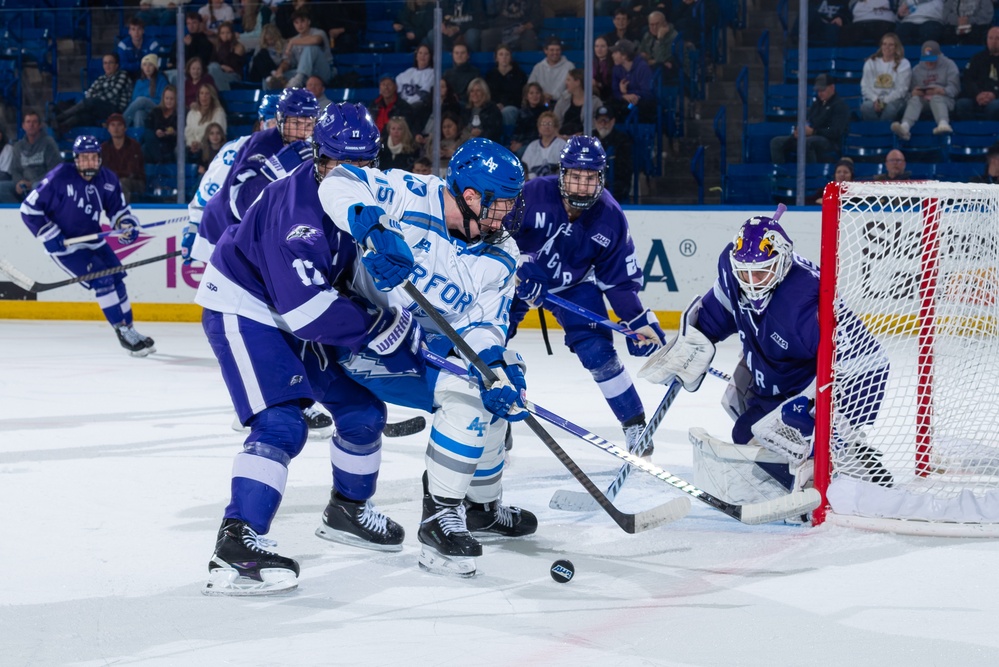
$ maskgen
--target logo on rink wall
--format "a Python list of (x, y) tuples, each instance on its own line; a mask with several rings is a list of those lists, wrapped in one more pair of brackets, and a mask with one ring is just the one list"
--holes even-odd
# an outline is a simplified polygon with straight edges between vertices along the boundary
[[(643, 267), (644, 281), (643, 290), (652, 283), (665, 283), (667, 290), (671, 292), (679, 291), (676, 279), (668, 258), (662, 239), (653, 239), (649, 253)], [(641, 248), (637, 249), (641, 253)]]

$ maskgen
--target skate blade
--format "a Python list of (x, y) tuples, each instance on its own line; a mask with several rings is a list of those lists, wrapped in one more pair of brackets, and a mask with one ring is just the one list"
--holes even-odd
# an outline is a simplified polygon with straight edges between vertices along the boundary
[(234, 568), (217, 568), (210, 571), (209, 580), (202, 589), (203, 594), (209, 596), (258, 596), (279, 594), (291, 591), (298, 587), (298, 578), (292, 570), (281, 568), (266, 568), (260, 570), (261, 581), (241, 576)]
[(324, 523), (321, 523), (320, 527), (316, 529), (315, 534), (319, 537), (325, 540), (346, 545), (382, 552), (398, 552), (403, 550), (403, 544), (381, 544), (370, 542), (358, 536), (342, 531), (331, 528)]
[(308, 429), (308, 439), (320, 439), (327, 440), (333, 437), (333, 428), (329, 425), (328, 427), (314, 428)]
[(420, 569), (429, 573), (446, 576), (453, 576), (463, 578), (473, 578), (476, 573), (475, 559), (471, 557), (453, 557), (443, 555), (424, 545), (421, 550), (419, 561)]
[(155, 352), (155, 348), (148, 347), (140, 350), (129, 351), (129, 355), (133, 357), (140, 358), (146, 357), (150, 354)]

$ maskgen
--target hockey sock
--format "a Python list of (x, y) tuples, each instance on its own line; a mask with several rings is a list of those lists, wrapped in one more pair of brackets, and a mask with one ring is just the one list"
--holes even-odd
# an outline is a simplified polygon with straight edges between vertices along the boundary
[(591, 373), (606, 401), (619, 421), (625, 423), (643, 415), (644, 409), (631, 378), (611, 346), (608, 356), (603, 344), (599, 348), (587, 341), (577, 347), (576, 352), (583, 364)]
[(381, 460), (381, 451), (382, 441), (380, 437), (372, 443), (362, 444), (352, 443), (343, 439), (337, 432), (330, 441), (330, 456), (333, 473), (334, 490), (343, 497), (356, 501), (366, 500), (374, 496)]
[(95, 285), (95, 293), (98, 304), (102, 310), (107, 321), (114, 326), (122, 324), (131, 325), (133, 321), (132, 313), (124, 282), (108, 279), (107, 284)]

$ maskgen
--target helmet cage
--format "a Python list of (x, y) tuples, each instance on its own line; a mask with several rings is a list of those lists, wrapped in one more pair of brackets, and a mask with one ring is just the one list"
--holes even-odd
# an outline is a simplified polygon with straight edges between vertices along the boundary
[[(100, 170), (102, 163), (101, 149), (100, 144), (94, 136), (90, 135), (81, 135), (76, 138), (73, 144), (72, 151), (75, 165), (78, 172), (84, 178), (88, 180), (92, 179)], [(97, 164), (96, 168), (91, 167), (85, 168), (81, 168), (78, 160), (79, 156), (84, 154), (96, 154), (97, 158)]]
[(734, 241), (734, 246), (729, 258), (734, 276), (742, 292), (755, 312), (760, 312), (767, 306), (774, 290), (787, 275), (792, 264), (793, 244), (776, 222), (769, 218), (751, 218), (745, 223)]

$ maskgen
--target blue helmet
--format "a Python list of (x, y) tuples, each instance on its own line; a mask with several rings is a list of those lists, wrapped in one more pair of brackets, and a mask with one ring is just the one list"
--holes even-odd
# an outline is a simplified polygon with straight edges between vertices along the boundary
[(278, 107), (279, 94), (268, 94), (263, 97), (258, 108), (258, 117), (262, 124), (270, 120), (275, 119)]
[(319, 118), (313, 131), (312, 141), (317, 180), (322, 181), (319, 171), (321, 161), (332, 159), (341, 162), (371, 162), (373, 166), (377, 166), (377, 159), (380, 148), (380, 134), (366, 107), (359, 103), (335, 103), (329, 105)]
[(287, 88), (281, 93), (277, 104), (276, 119), (279, 130), (286, 143), (296, 140), (308, 138), (305, 136), (285, 136), (284, 121), (288, 118), (308, 118), (315, 119), (319, 114), (319, 105), (314, 95), (305, 88)]
[(773, 217), (757, 216), (748, 220), (743, 224), (735, 238), (730, 256), (730, 262), (735, 278), (754, 311), (761, 312), (767, 305), (774, 290), (787, 275), (792, 265), (793, 243), (786, 233)]
[[(486, 216), (489, 208), (498, 200), (515, 200), (515, 205), (503, 219), (503, 228), (482, 239), (489, 243), (498, 243), (518, 229), (523, 212), (523, 202), (521, 196), (525, 179), (522, 163), (515, 155), (501, 145), (484, 138), (473, 138), (460, 145), (455, 151), (449, 162), (445, 180), (448, 191), (454, 196), (465, 218), (466, 235), (469, 234), (469, 220), (478, 220)], [(481, 194), (481, 207), (479, 215), (474, 215), (461, 194), (470, 188)]]
[[(561, 196), (567, 200), (570, 206), (580, 209), (589, 209), (600, 197), (604, 188), (607, 157), (601, 143), (596, 137), (576, 135), (570, 137), (560, 155), (560, 162), (559, 185)], [(567, 170), (590, 170), (599, 172), (598, 181), (592, 193), (571, 192), (567, 190), (568, 181)], [(584, 188), (582, 184), (573, 184)]]
[[(72, 151), (77, 168), (81, 176), (89, 180), (95, 176), (99, 170), (102, 161), (101, 156), (101, 143), (92, 135), (80, 135), (74, 140)], [(96, 153), (98, 156), (98, 164), (97, 168), (80, 169), (79, 165), (77, 161), (78, 156), (87, 153)]]

